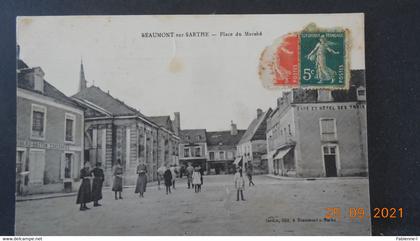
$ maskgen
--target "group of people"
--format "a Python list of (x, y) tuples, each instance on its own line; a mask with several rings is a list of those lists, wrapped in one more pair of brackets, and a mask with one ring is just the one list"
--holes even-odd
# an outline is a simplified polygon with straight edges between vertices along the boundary
[[(81, 184), (79, 188), (76, 203), (80, 205), (80, 210), (83, 211), (90, 209), (86, 205), (87, 203), (94, 202), (94, 207), (102, 206), (99, 202), (102, 198), (102, 193), (103, 183), (105, 179), (104, 172), (101, 167), (101, 163), (97, 161), (95, 168), (91, 169), (90, 162), (85, 162), (83, 167), (80, 171)], [(119, 158), (114, 166), (112, 174), (113, 178), (112, 190), (115, 194), (115, 200), (123, 199), (122, 195), (123, 187), (123, 171), (122, 164)], [(138, 193), (141, 198), (144, 197), (144, 192), (146, 191), (147, 179), (146, 175), (147, 171), (145, 164), (139, 164), (137, 168), (137, 172), (138, 176), (135, 191), (136, 195)], [(93, 180), (91, 184), (91, 179)]]
[[(84, 165), (80, 172), (81, 184), (78, 193), (76, 203), (80, 205), (80, 210), (82, 211), (90, 209), (86, 205), (87, 203), (94, 202), (94, 207), (101, 206), (98, 201), (102, 199), (102, 188), (104, 180), (104, 172), (100, 167), (102, 163), (96, 163), (96, 167), (91, 170), (90, 163), (86, 161)], [(91, 185), (91, 179), (93, 179), (92, 186)]]
[[(104, 172), (101, 167), (101, 163), (97, 161), (95, 168), (91, 169), (89, 162), (85, 162), (84, 166), (80, 171), (81, 184), (78, 192), (76, 204), (80, 204), (80, 210), (82, 211), (90, 209), (86, 205), (87, 203), (94, 202), (94, 208), (102, 205), (98, 203), (102, 198), (102, 190), (104, 179)], [(162, 165), (157, 171), (159, 191), (162, 180), (166, 188), (166, 193), (167, 195), (171, 193), (171, 187), (176, 190), (175, 183), (177, 175), (179, 172), (175, 165)], [(189, 165), (185, 168), (184, 172), (187, 177), (187, 185), (188, 189), (193, 188), (195, 193), (199, 193), (203, 184), (204, 169), (200, 166), (193, 167), (191, 163), (187, 163)], [(113, 181), (112, 190), (115, 195), (115, 200), (122, 199), (123, 183), (123, 170), (121, 162), (119, 158), (113, 168)], [(138, 176), (136, 184), (135, 193), (139, 194), (139, 198), (143, 198), (146, 191), (147, 181), (147, 170), (146, 165), (142, 164), (137, 165), (137, 172)], [(237, 200), (238, 202), (241, 196), (241, 200), (245, 201), (243, 193), (245, 185), (245, 181), (243, 177), (242, 168), (238, 167), (234, 177), (234, 182), (237, 193)], [(249, 186), (255, 185), (252, 179), (253, 170), (252, 169), (252, 165), (248, 165), (246, 171), (249, 182)]]
[(195, 193), (201, 192), (201, 188), (203, 184), (203, 178), (204, 172), (203, 168), (200, 167), (202, 166), (197, 166), (194, 168), (191, 163), (188, 163), (188, 167), (185, 169), (185, 173), (187, 177), (187, 186), (189, 190), (191, 187), (194, 188)]

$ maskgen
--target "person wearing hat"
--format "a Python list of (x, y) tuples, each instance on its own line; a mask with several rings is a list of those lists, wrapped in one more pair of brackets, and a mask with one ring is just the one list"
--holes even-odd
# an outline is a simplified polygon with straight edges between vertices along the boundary
[(235, 187), (237, 190), (237, 201), (239, 201), (239, 195), (241, 195), (241, 200), (244, 201), (245, 201), (243, 194), (243, 192), (245, 185), (245, 181), (242, 174), (242, 170), (239, 166), (237, 169), (237, 172), (235, 174), (234, 181)]
[(194, 171), (192, 175), (192, 183), (194, 187), (196, 193), (200, 192), (201, 190), (201, 176), (200, 169), (199, 167), (195, 167)]
[(81, 184), (78, 191), (77, 199), (76, 204), (80, 204), (80, 211), (84, 211), (90, 209), (85, 205), (88, 203), (92, 201), (91, 185), (90, 181), (91, 175), (90, 168), (90, 164), (88, 161), (84, 163), (84, 166), (80, 171)]
[(103, 199), (102, 198), (102, 190), (104, 179), (104, 172), (102, 168), (101, 167), (101, 163), (99, 162), (97, 162), (95, 168), (91, 171), (91, 175), (92, 173), (94, 177), (93, 179), (92, 190), (92, 199), (94, 202), (94, 207), (102, 206), (99, 204), (99, 200)]
[(138, 176), (135, 191), (135, 193), (139, 193), (140, 197), (144, 197), (144, 192), (146, 191), (147, 179), (147, 175), (146, 177), (147, 170), (146, 165), (145, 165), (141, 163), (137, 166), (137, 172)]
[(192, 181), (192, 176), (194, 171), (194, 167), (193, 169), (191, 162), (189, 162), (188, 165), (187, 169), (186, 167), (187, 183), (188, 189), (192, 188), (191, 187)]
[(122, 182), (123, 169), (121, 165), (121, 161), (122, 160), (118, 159), (113, 171), (113, 182), (112, 191), (114, 191), (115, 195), (115, 200), (118, 200), (117, 193), (119, 193), (119, 199), (122, 199), (122, 195), (121, 195), (123, 187)]

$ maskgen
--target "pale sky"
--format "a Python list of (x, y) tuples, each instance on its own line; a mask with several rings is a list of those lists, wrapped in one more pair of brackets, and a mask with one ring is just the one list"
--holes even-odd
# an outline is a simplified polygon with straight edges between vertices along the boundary
[[(281, 90), (268, 90), (263, 87), (258, 76), (259, 57), (264, 48), (272, 44), (275, 39), (289, 32), (299, 31), (312, 21), (322, 28), (341, 27), (351, 29), (351, 69), (364, 69), (364, 23), (362, 14), (320, 14), (316, 15), (229, 15), (125, 16), (19, 17), (17, 23), (17, 42), (21, 46), (20, 57), (31, 67), (39, 66), (45, 71), (45, 79), (67, 95), (73, 95), (78, 91), (79, 81), (80, 61), (83, 57), (85, 73), (89, 86), (93, 83), (105, 91), (109, 90), (111, 95), (138, 109), (145, 115), (171, 115), (178, 110), (181, 114), (181, 129), (204, 128), (210, 131), (230, 129), (230, 120), (235, 121), (240, 129), (246, 129), (251, 121), (256, 115), (256, 108), (267, 109), (276, 105), (276, 99), (281, 96)], [(173, 32), (182, 33), (196, 31), (214, 33), (218, 35), (205, 38), (141, 38), (142, 32)], [(259, 37), (219, 37), (219, 32), (243, 32), (262, 31), (263, 35)]]

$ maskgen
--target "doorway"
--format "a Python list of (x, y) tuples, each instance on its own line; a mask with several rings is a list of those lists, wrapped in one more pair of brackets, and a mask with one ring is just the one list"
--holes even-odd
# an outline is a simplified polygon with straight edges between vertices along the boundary
[(323, 146), (323, 155), (324, 159), (325, 173), (326, 177), (337, 177), (337, 159), (338, 161), (337, 152), (337, 148), (339, 148), (335, 145), (325, 145), (327, 146)]

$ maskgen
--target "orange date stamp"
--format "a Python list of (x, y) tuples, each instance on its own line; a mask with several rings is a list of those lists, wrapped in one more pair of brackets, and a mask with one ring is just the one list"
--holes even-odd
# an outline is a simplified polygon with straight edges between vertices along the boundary
[(324, 219), (334, 219), (339, 221), (343, 218), (349, 218), (351, 221), (355, 220), (359, 220), (361, 221), (366, 219), (370, 220), (371, 218), (378, 219), (402, 219), (404, 216), (404, 208), (395, 208), (393, 207), (389, 208), (385, 207), (381, 208), (373, 208), (372, 211), (367, 208), (357, 207), (352, 207), (345, 209), (338, 207), (328, 207), (324, 208), (325, 212)]

